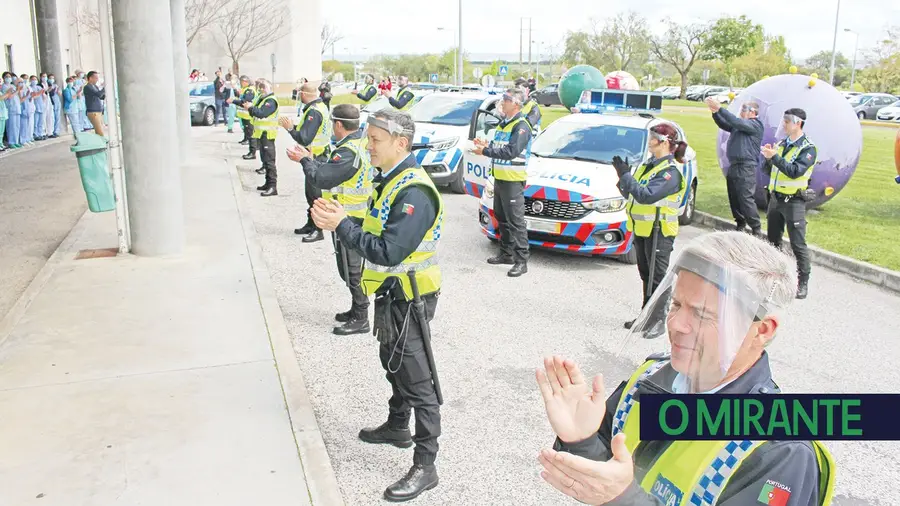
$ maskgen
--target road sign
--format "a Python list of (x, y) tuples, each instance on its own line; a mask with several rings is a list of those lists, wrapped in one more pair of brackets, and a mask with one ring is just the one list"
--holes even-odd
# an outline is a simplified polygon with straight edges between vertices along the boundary
[(508, 74), (508, 66), (506, 65), (502, 65), (500, 66), (499, 67), (499, 72), (497, 73), (501, 76), (504, 76)]
[(705, 83), (706, 83), (708, 79), (710, 74), (710, 70), (708, 69), (704, 69), (702, 73), (702, 78), (704, 82)]
[(482, 86), (489, 88), (493, 88), (495, 86), (496, 82), (494, 76), (487, 74), (489, 75), (485, 75), (481, 78), (481, 82)]
[(480, 79), (484, 74), (482, 69), (480, 67), (476, 67), (473, 71), (473, 74), (476, 79)]
[(275, 53), (272, 53), (270, 57), (272, 68), (276, 67), (276, 57)]
[(439, 82), (438, 81), (438, 74), (436, 73), (432, 73), (430, 76), (430, 82), (435, 83)]

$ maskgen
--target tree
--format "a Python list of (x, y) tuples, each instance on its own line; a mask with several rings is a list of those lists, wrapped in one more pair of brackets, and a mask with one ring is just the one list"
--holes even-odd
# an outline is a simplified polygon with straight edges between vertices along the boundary
[(735, 59), (747, 55), (754, 49), (762, 44), (764, 34), (762, 26), (754, 23), (747, 16), (742, 15), (736, 18), (732, 17), (724, 17), (717, 20), (711, 27), (704, 43), (704, 50), (703, 59), (710, 60), (717, 60), (723, 62), (725, 66), (725, 71), (731, 82), (734, 71), (732, 65)]
[(866, 54), (870, 63), (870, 67), (858, 73), (860, 84), (867, 90), (875, 92), (881, 92), (896, 93), (900, 92), (900, 25), (886, 28), (887, 37), (883, 39), (871, 50)]
[(344, 38), (337, 30), (334, 26), (326, 23), (322, 25), (321, 36), (321, 54), (324, 54), (327, 48), (331, 47)]
[(99, 15), (97, 11), (89, 6), (84, 6), (79, 4), (70, 14), (70, 25), (77, 25), (87, 33), (99, 33), (100, 28), (99, 19)]
[(597, 65), (599, 59), (594, 48), (593, 36), (583, 31), (574, 32), (569, 31), (566, 36), (564, 49), (562, 59), (568, 65), (575, 65), (582, 64)]
[(704, 55), (704, 46), (711, 27), (706, 24), (681, 25), (674, 22), (670, 19), (665, 19), (665, 23), (668, 27), (665, 34), (660, 37), (652, 37), (651, 42), (651, 50), (661, 62), (672, 66), (681, 76), (681, 98), (685, 99), (688, 80), (688, 75), (695, 62)]
[(276, 42), (287, 34), (289, 14), (283, 2), (276, 0), (234, 0), (215, 23), (221, 38), (220, 43), (232, 60), (232, 72), (240, 75), (239, 62), (242, 57), (255, 50)]
[[(832, 54), (831, 50), (824, 50), (815, 54), (806, 60), (805, 64), (801, 67), (801, 71), (805, 74), (809, 75), (816, 72), (821, 79), (827, 79), (830, 73)], [(851, 76), (851, 67), (849, 59), (838, 51), (835, 55), (835, 69), (834, 86), (840, 86), (847, 82), (848, 84)]]
[(768, 75), (777, 75), (787, 73), (791, 65), (790, 54), (786, 47), (783, 36), (766, 37), (763, 44), (755, 48), (748, 54), (734, 60), (733, 65), (735, 81), (738, 86), (748, 86)]
[(223, 14), (221, 3), (214, 0), (185, 0), (185, 9), (186, 41), (188, 48), (199, 33), (201, 31), (217, 22)]
[(619, 70), (639, 72), (642, 65), (648, 61), (650, 49), (650, 35), (646, 19), (636, 12), (630, 11), (626, 13), (618, 13), (615, 18), (607, 20), (600, 32), (594, 39), (596, 44), (595, 51), (599, 55), (601, 67), (605, 70)]

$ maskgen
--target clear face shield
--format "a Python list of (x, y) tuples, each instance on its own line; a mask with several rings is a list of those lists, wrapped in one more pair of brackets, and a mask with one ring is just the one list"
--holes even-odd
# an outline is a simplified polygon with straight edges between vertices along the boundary
[(728, 377), (735, 359), (754, 336), (754, 327), (770, 312), (768, 306), (774, 287), (760, 297), (745, 273), (732, 266), (715, 263), (702, 256), (686, 251), (674, 263), (631, 328), (620, 354), (638, 360), (663, 352), (669, 354), (672, 368), (679, 373), (674, 385), (656, 385), (666, 391), (682, 393), (697, 393), (708, 392), (721, 384)]
[(792, 126), (801, 125), (802, 119), (795, 115), (791, 114), (785, 114), (780, 124), (776, 133), (776, 138), (780, 138), (787, 137), (790, 132), (788, 131), (789, 125)]

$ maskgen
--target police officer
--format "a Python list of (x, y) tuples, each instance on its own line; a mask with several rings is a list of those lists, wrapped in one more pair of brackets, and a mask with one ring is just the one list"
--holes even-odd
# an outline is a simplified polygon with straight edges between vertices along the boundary
[(541, 121), (541, 112), (538, 102), (531, 96), (531, 92), (528, 86), (528, 82), (523, 78), (517, 78), (514, 85), (524, 90), (526, 95), (526, 100), (522, 108), (522, 114), (531, 126), (533, 131), (537, 132), (539, 130)]
[[(393, 393), (390, 399), (388, 420), (380, 426), (361, 430), (359, 436), (364, 442), (409, 448), (415, 440), (413, 465), (405, 476), (385, 490), (384, 497), (393, 502), (409, 500), (438, 485), (438, 476), (435, 464), (441, 427), (441, 417), (430, 345), (428, 323), (434, 314), (441, 285), (441, 273), (435, 253), (441, 233), (443, 207), (441, 196), (428, 175), (419, 166), (410, 151), (416, 125), (408, 114), (386, 109), (374, 113), (368, 118), (367, 137), (371, 162), (379, 171), (374, 180), (375, 192), (362, 226), (347, 217), (341, 206), (325, 199), (318, 200), (312, 214), (317, 224), (327, 230), (334, 230), (344, 245), (357, 251), (366, 260), (361, 281), (364, 294), (375, 294), (375, 333), (380, 342), (380, 357)], [(412, 272), (425, 307), (410, 304), (415, 292), (407, 273)], [(408, 427), (411, 407), (415, 409), (415, 435), (414, 440)]]
[[(328, 155), (317, 160), (310, 151), (298, 144), (288, 152), (289, 159), (302, 164), (307, 182), (322, 190), (322, 197), (328, 200), (336, 200), (343, 208), (349, 218), (358, 225), (362, 225), (373, 189), (372, 180), (373, 172), (366, 149), (368, 144), (360, 129), (360, 115), (358, 107), (348, 104), (340, 104), (335, 107), (332, 117), (335, 145)], [(343, 325), (334, 328), (333, 333), (339, 335), (364, 334), (370, 332), (368, 316), (369, 300), (361, 288), (362, 258), (356, 251), (343, 245), (332, 233), (339, 273), (350, 289), (352, 303), (350, 310), (336, 315), (335, 319)]]
[[(752, 504), (811, 505), (830, 504), (837, 466), (826, 446), (817, 441), (776, 440), (768, 441), (719, 440), (653, 441), (641, 439), (640, 427), (649, 418), (640, 412), (643, 394), (662, 393), (692, 395), (712, 393), (761, 396), (781, 393), (773, 378), (766, 348), (780, 328), (783, 314), (795, 296), (792, 260), (769, 244), (744, 233), (731, 231), (710, 233), (693, 240), (678, 257), (663, 283), (672, 297), (655, 297), (651, 305), (661, 304), (661, 312), (648, 306), (642, 314), (642, 325), (653, 325), (649, 317), (660, 312), (667, 328), (667, 339), (656, 341), (672, 351), (652, 355), (607, 398), (600, 376), (589, 382), (573, 361), (558, 357), (544, 358), (544, 370), (536, 373), (547, 414), (557, 438), (552, 448), (541, 451), (542, 477), (561, 492), (586, 504), (712, 504), (723, 506), (743, 506)], [(641, 332), (636, 325), (631, 334)]]
[(412, 91), (408, 89), (409, 81), (408, 76), (402, 74), (398, 79), (399, 88), (396, 92), (395, 96), (390, 96), (394, 94), (392, 90), (386, 89), (382, 90), (382, 94), (388, 96), (390, 105), (397, 110), (402, 111), (407, 111), (415, 104), (415, 96)]
[(378, 92), (374, 84), (374, 77), (371, 75), (366, 75), (365, 80), (365, 85), (362, 90), (354, 94), (357, 98), (363, 102), (363, 106), (368, 105), (374, 99)]
[(256, 189), (262, 191), (261, 196), (267, 197), (277, 195), (277, 178), (275, 140), (277, 134), (279, 106), (273, 93), (271, 83), (264, 79), (259, 79), (257, 91), (259, 96), (254, 106), (249, 102), (242, 102), (242, 106), (249, 114), (253, 127), (252, 138), (256, 140), (260, 152), (260, 156), (265, 174), (265, 183)]
[(499, 227), (501, 253), (486, 260), (490, 265), (513, 265), (507, 273), (508, 277), (518, 277), (527, 272), (527, 263), (530, 253), (525, 218), (525, 203), (524, 190), (527, 178), (527, 164), (530, 157), (532, 130), (526, 119), (521, 115), (522, 106), (525, 100), (525, 93), (522, 88), (512, 87), (505, 92), (498, 107), (505, 119), (499, 125), (496, 131), (494, 140), (489, 144), (481, 139), (474, 139), (475, 147), (472, 153), (492, 158), (492, 173), (494, 180), (494, 211)]
[(777, 247), (781, 247), (784, 228), (787, 227), (791, 248), (797, 261), (798, 271), (798, 281), (797, 298), (804, 299), (808, 294), (808, 284), (811, 268), (809, 254), (806, 242), (806, 201), (814, 198), (808, 187), (817, 159), (817, 148), (806, 136), (803, 130), (807, 116), (804, 110), (796, 108), (786, 110), (783, 117), (783, 125), (786, 136), (775, 148), (769, 144), (762, 147), (761, 151), (766, 160), (764, 170), (770, 177), (768, 188), (769, 202), (767, 216), (767, 230), (768, 240)]
[(736, 223), (736, 230), (743, 232), (748, 224), (753, 235), (761, 236), (761, 223), (754, 198), (756, 190), (757, 170), (759, 163), (759, 146), (761, 145), (764, 128), (762, 123), (758, 118), (759, 104), (751, 101), (742, 104), (740, 117), (736, 117), (719, 103), (715, 98), (710, 97), (705, 100), (719, 129), (730, 133), (725, 152), (730, 164), (726, 178), (727, 191), (732, 213)]
[[(652, 157), (632, 175), (627, 161), (617, 156), (613, 158), (613, 164), (619, 176), (618, 189), (627, 200), (628, 229), (633, 232), (633, 246), (636, 252), (639, 273), (642, 281), (643, 295), (642, 307), (645, 306), (668, 268), (669, 260), (679, 228), (678, 219), (679, 208), (686, 191), (686, 183), (676, 162), (681, 163), (688, 147), (686, 143), (677, 139), (677, 132), (673, 126), (663, 123), (649, 128), (649, 150)], [(633, 320), (625, 323), (625, 328), (632, 328)]]
[(240, 80), (241, 89), (239, 97), (232, 102), (238, 107), (236, 115), (240, 120), (242, 127), (243, 139), (238, 143), (242, 145), (249, 145), (249, 150), (248, 154), (244, 156), (244, 159), (255, 159), (255, 155), (257, 147), (255, 140), (252, 138), (253, 130), (252, 122), (248, 111), (241, 106), (246, 103), (254, 106), (257, 97), (256, 90), (251, 84), (251, 79), (245, 75), (241, 75)]
[[(323, 157), (331, 142), (332, 128), (329, 111), (320, 97), (314, 84), (308, 82), (301, 85), (300, 100), (304, 105), (302, 118), (295, 128), (289, 117), (283, 117), (278, 120), (281, 126), (287, 130), (296, 143), (310, 151), (315, 158)], [(321, 229), (317, 227), (311, 217), (311, 212), (314, 202), (322, 196), (321, 190), (306, 175), (305, 182), (305, 194), (308, 205), (307, 216), (307, 222), (303, 227), (294, 230), (294, 234), (305, 235), (301, 242), (308, 243), (324, 240), (324, 236)]]

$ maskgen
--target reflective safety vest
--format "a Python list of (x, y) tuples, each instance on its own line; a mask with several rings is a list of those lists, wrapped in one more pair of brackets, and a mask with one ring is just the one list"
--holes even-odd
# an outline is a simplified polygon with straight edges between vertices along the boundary
[(443, 214), (443, 204), (440, 194), (425, 171), (417, 166), (405, 169), (376, 195), (362, 224), (363, 231), (380, 237), (387, 221), (397, 194), (404, 188), (414, 185), (418, 185), (431, 191), (438, 202), (437, 216), (433, 225), (429, 228), (417, 249), (397, 266), (382, 266), (366, 260), (361, 279), (362, 290), (367, 295), (375, 294), (385, 281), (391, 277), (399, 277), (402, 288), (407, 300), (413, 300), (413, 294), (407, 273), (411, 270), (415, 271), (415, 276), (419, 292), (422, 296), (439, 291), (441, 284), (441, 275), (436, 252), (441, 233)]
[[(808, 188), (809, 182), (817, 160), (818, 153), (816, 153), (816, 157), (809, 166), (805, 173), (795, 179), (789, 177), (780, 171), (777, 167), (773, 165), (771, 171), (768, 189), (785, 195), (793, 195)], [(792, 164), (806, 147), (815, 145), (804, 136), (801, 142), (791, 146), (782, 156), (787, 164)]]
[[(248, 86), (241, 89), (240, 93), (240, 97), (243, 97), (246, 92), (249, 91), (252, 93), (251, 100), (252, 105), (255, 106), (258, 98), (259, 98), (256, 92), (252, 86)], [(237, 117), (246, 120), (250, 120), (251, 118), (248, 111), (238, 106), (236, 114)]]
[(405, 87), (398, 90), (396, 98), (399, 100), (405, 92), (411, 95), (410, 99), (404, 107), (397, 109), (401, 111), (406, 111), (413, 106), (415, 101), (415, 97), (412, 91), (408, 90), (408, 87)]
[[(361, 95), (365, 95), (368, 90), (370, 89), (374, 89), (374, 86), (370, 84), (366, 85), (365, 85), (363, 89), (357, 94), (357, 99)], [(372, 97), (367, 100), (360, 98), (360, 100), (362, 100), (364, 105), (366, 105), (373, 101), (376, 97), (377, 99), (378, 94), (377, 93), (372, 95)]]
[[(683, 172), (679, 170), (682, 174), (680, 187), (679, 191), (650, 204), (641, 204), (634, 200), (633, 196), (629, 196), (627, 207), (628, 215), (628, 226), (637, 237), (651, 237), (653, 225), (658, 216), (660, 223), (660, 228), (664, 236), (673, 237), (677, 235), (679, 230), (678, 215), (681, 203), (685, 195), (687, 187)], [(635, 178), (641, 186), (646, 186), (651, 179), (659, 173), (672, 167), (679, 168), (673, 160), (668, 163), (660, 162), (652, 168), (648, 169), (646, 164), (640, 167), (635, 174)]]
[[(640, 483), (641, 487), (664, 504), (674, 506), (714, 505), (734, 473), (765, 441), (733, 440), (699, 441), (675, 441), (657, 458)], [(640, 404), (634, 397), (638, 389), (638, 382), (648, 377), (665, 365), (669, 361), (649, 359), (631, 377), (623, 389), (612, 425), (612, 436), (624, 431), (627, 436), (625, 445), (632, 454), (640, 443)], [(831, 505), (836, 477), (836, 463), (827, 448), (820, 441), (811, 441), (819, 467), (819, 506)], [(768, 493), (764, 489), (753, 493), (760, 493), (760, 504), (769, 504), (768, 495), (764, 503), (762, 494)]]
[(308, 119), (310, 111), (315, 110), (319, 112), (322, 117), (322, 121), (312, 141), (309, 146), (305, 146), (312, 154), (315, 157), (322, 155), (330, 145), (332, 133), (332, 125), (329, 112), (324, 103), (320, 101), (309, 107), (308, 106), (304, 112), (301, 120), (297, 125), (295, 129), (299, 131)]
[[(527, 165), (531, 152), (531, 138), (524, 152), (516, 158), (511, 160), (492, 159), (492, 173), (495, 180), (508, 181), (527, 181)], [(517, 127), (524, 126), (531, 132), (532, 129), (525, 118), (521, 116), (515, 120), (510, 122), (504, 126), (497, 128), (495, 132), (495, 136), (491, 144), (493, 148), (500, 148), (508, 144), (512, 133)]]
[(352, 152), (358, 161), (359, 167), (356, 173), (349, 179), (329, 190), (321, 192), (324, 199), (335, 199), (341, 204), (348, 215), (357, 218), (365, 218), (368, 207), (368, 202), (373, 192), (373, 182), (374, 170), (371, 164), (366, 148), (368, 143), (365, 135), (359, 139), (347, 140), (339, 147), (345, 147)]
[[(527, 120), (528, 116), (535, 107), (539, 107), (536, 101), (530, 98), (524, 105), (521, 111), (522, 116)], [(538, 125), (531, 125), (532, 129), (537, 128), (540, 123), (540, 117), (538, 120)]]
[(279, 107), (275, 98), (272, 93), (258, 98), (254, 107), (259, 107), (263, 106), (265, 102), (270, 100), (275, 103), (275, 109), (273, 113), (265, 118), (250, 117), (254, 129), (252, 136), (255, 140), (261, 138), (264, 132), (269, 132), (266, 137), (271, 140), (276, 139), (278, 124), (278, 117)]

